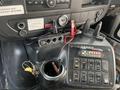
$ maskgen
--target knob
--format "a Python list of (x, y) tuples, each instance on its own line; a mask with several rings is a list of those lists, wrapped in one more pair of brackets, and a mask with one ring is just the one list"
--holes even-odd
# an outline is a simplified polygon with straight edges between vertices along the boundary
[(56, 6), (56, 0), (46, 0), (46, 3), (49, 8), (52, 8)]
[(61, 15), (63, 16), (59, 17), (58, 21), (59, 25), (63, 27), (68, 23), (69, 19), (70, 18), (66, 15)]
[(27, 30), (21, 30), (19, 33), (19, 34), (21, 37), (25, 37), (27, 34), (28, 33)]

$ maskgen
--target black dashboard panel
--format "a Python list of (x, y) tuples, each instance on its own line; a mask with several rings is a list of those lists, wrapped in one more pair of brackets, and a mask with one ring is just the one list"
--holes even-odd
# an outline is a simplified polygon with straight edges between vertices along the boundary
[[(110, 5), (110, 0), (106, 0), (107, 2), (108, 3), (103, 3), (105, 2), (101, 0), (102, 3), (94, 5), (89, 5), (86, 7), (82, 7), (83, 3), (82, 0), (13, 0), (2, 0), (0, 10), (1, 10), (0, 15), (0, 21), (1, 21), (0, 25), (1, 25), (0, 29), (0, 33), (1, 39), (22, 39), (39, 35), (43, 35), (46, 23), (47, 24), (51, 24), (54, 20), (56, 21), (59, 28), (65, 27), (63, 26), (70, 23), (67, 23), (72, 19), (74, 19), (78, 25), (85, 23), (86, 19), (90, 19), (93, 24), (97, 22), (104, 16), (108, 9), (109, 3)], [(59, 22), (63, 19), (65, 22)], [(5, 10), (3, 9), (6, 8)], [(62, 25), (60, 24), (62, 23)]]
[(66, 9), (70, 8), (71, 0), (26, 0), (26, 4), (27, 10), (31, 12), (34, 11), (39, 11), (52, 10), (65, 9)]

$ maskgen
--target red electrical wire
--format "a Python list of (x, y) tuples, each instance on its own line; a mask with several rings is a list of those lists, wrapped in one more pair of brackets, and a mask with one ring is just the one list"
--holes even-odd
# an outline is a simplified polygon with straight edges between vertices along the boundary
[(71, 20), (71, 25), (70, 36), (65, 36), (64, 39), (64, 43), (68, 43), (66, 42), (69, 41), (70, 39), (70, 41), (74, 40), (75, 37), (77, 33), (77, 29), (75, 23), (75, 21), (73, 20)]

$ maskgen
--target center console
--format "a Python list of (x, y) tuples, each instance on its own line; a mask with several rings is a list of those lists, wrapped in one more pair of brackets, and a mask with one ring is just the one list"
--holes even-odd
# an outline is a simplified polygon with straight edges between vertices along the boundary
[(6, 85), (8, 89), (17, 90), (21, 89), (36, 90), (67, 90), (65, 89), (74, 90), (98, 90), (96, 89), (103, 90), (112, 90), (114, 87), (116, 78), (115, 67), (116, 69), (114, 52), (112, 47), (104, 37), (100, 35), (100, 31), (102, 26), (102, 21), (98, 24), (95, 30), (91, 29), (90, 26), (95, 23), (102, 19), (108, 9), (111, 0), (50, 0), (1, 0), (0, 3), (0, 39), (5, 41), (1, 41), (1, 56), (5, 74), (6, 81)]
[[(61, 41), (59, 41), (57, 39), (61, 37), (63, 41), (63, 38), (62, 36), (54, 37), (50, 38), (50, 36), (47, 38), (43, 38), (45, 39), (39, 38), (36, 42), (36, 40), (29, 42), (25, 42), (23, 43), (22, 41), (16, 42), (3, 42), (1, 43), (2, 49), (2, 61), (6, 72), (6, 76), (8, 77), (9, 88), (12, 89), (29, 89), (33, 88), (33, 90), (39, 90), (40, 88), (44, 90), (63, 90), (67, 89), (72, 90), (97, 90), (95, 89), (104, 90), (114, 90), (115, 83), (116, 79), (116, 75), (115, 70), (116, 70), (115, 57), (114, 52), (112, 47), (104, 37), (98, 35), (99, 31), (95, 37), (94, 30), (90, 29), (91, 30), (85, 29), (89, 32), (84, 31), (82, 34), (77, 34), (73, 41), (68, 43), (64, 45), (65, 44)], [(101, 29), (97, 27), (97, 32)], [(53, 38), (57, 40), (53, 43)], [(25, 71), (29, 72), (28, 75)], [(15, 62), (11, 62), (12, 59)], [(23, 68), (23, 65), (27, 66)], [(86, 28), (87, 26), (89, 24), (86, 24)], [(16, 77), (16, 73), (17, 71), (17, 75)], [(48, 42), (49, 39), (49, 44)], [(9, 53), (12, 52), (14, 53)]]

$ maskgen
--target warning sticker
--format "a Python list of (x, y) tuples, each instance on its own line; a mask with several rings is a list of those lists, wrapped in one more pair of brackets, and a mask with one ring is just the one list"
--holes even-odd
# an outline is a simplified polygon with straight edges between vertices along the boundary
[(34, 19), (29, 19), (27, 20), (28, 26), (28, 30), (31, 31), (40, 29), (44, 29), (44, 18), (36, 18)]
[(15, 15), (24, 14), (24, 9), (23, 5), (14, 5), (10, 6), (0, 6), (0, 16), (6, 16)]

